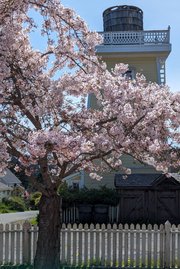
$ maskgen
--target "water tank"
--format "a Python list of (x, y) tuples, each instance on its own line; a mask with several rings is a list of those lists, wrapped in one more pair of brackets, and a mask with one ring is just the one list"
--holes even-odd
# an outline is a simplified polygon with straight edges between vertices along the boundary
[(139, 8), (135, 6), (131, 6), (123, 5), (121, 6), (114, 6), (107, 9), (103, 12), (103, 14), (104, 32), (113, 31), (134, 31), (143, 30), (143, 11)]

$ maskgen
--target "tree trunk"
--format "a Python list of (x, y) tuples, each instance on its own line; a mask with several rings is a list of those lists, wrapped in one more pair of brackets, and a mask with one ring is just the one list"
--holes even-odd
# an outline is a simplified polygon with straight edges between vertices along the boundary
[(35, 258), (34, 263), (34, 269), (59, 269), (60, 265), (60, 238), (61, 216), (60, 212), (61, 208), (61, 200), (59, 196), (55, 193), (49, 196), (42, 195), (39, 205), (39, 231), (38, 236), (37, 249)]

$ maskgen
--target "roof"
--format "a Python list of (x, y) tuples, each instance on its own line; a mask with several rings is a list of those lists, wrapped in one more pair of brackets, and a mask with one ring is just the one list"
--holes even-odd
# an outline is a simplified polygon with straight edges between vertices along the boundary
[(1, 182), (0, 183), (0, 191), (12, 190), (12, 188)]
[(168, 182), (173, 182), (178, 185), (179, 185), (180, 182), (173, 176), (174, 177), (167, 178), (166, 177), (164, 174), (132, 174), (127, 176), (127, 178), (124, 178), (124, 175), (120, 174), (116, 174), (114, 180), (115, 187), (121, 188), (126, 187), (150, 187), (159, 183), (163, 181), (165, 178), (170, 180)]
[(176, 173), (171, 173), (171, 176), (179, 182), (180, 182), (180, 174)]
[(115, 186), (147, 186), (151, 186), (154, 181), (155, 181), (163, 175), (160, 174), (132, 174), (127, 176), (127, 178), (124, 178), (124, 175), (120, 174), (116, 174), (115, 177)]
[(6, 169), (6, 174), (4, 176), (0, 176), (0, 182), (1, 182), (7, 185), (16, 184), (21, 184), (21, 181), (8, 169)]

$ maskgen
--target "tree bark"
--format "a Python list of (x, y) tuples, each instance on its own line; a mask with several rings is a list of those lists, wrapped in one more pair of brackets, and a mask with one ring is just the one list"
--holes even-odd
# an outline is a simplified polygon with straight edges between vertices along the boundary
[(61, 201), (60, 197), (56, 193), (52, 193), (54, 194), (48, 196), (42, 195), (39, 205), (39, 229), (37, 246), (36, 255), (34, 261), (34, 269), (60, 269), (60, 239), (61, 217)]

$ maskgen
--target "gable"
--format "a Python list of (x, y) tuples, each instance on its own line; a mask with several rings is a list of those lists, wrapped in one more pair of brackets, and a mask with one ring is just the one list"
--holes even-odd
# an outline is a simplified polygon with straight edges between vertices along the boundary
[(176, 178), (171, 176), (172, 177), (167, 177), (166, 175), (162, 175), (160, 178), (153, 182), (152, 186), (157, 187), (167, 188), (180, 187), (180, 183)]
[(3, 191), (12, 190), (12, 188), (7, 186), (6, 184), (0, 182), (0, 192)]
[(175, 177), (174, 176), (168, 177), (166, 175), (162, 174), (132, 174), (127, 176), (127, 178), (124, 178), (124, 175), (120, 174), (116, 174), (114, 180), (115, 187), (120, 189), (127, 188), (137, 188), (135, 189), (142, 188), (160, 188), (164, 189), (171, 188), (173, 189), (176, 188), (180, 189), (180, 181)]
[(17, 184), (17, 185), (21, 184), (21, 181), (8, 169), (7, 168), (6, 173), (3, 177), (0, 177), (0, 182), (1, 182), (7, 185), (12, 185)]

